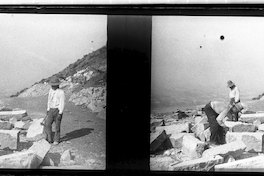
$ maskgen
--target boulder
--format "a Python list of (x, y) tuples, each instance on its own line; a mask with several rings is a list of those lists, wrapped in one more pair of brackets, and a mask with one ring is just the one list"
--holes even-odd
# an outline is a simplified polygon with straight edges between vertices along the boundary
[(212, 157), (218, 155), (222, 156), (223, 157), (230, 155), (234, 157), (235, 158), (239, 156), (243, 153), (246, 148), (246, 145), (241, 141), (235, 141), (230, 143), (221, 145), (208, 149), (203, 152), (202, 157)]
[(192, 135), (187, 134), (183, 136), (182, 145), (182, 150), (183, 154), (190, 156), (193, 159), (200, 158), (202, 154), (205, 149), (206, 145), (207, 144), (199, 140)]
[(264, 133), (258, 132), (227, 132), (226, 135), (226, 142), (229, 143), (236, 141), (243, 141), (246, 146), (245, 152), (246, 151), (251, 152), (263, 152), (263, 139)]
[(224, 162), (224, 158), (218, 155), (217, 156), (209, 158), (204, 158), (204, 157), (188, 161), (183, 162), (178, 164), (172, 164), (169, 166), (169, 170), (172, 171), (212, 171), (215, 165), (220, 164)]
[(44, 131), (44, 127), (45, 126), (41, 125), (41, 121), (42, 122), (44, 118), (39, 118), (41, 119), (34, 119), (31, 125), (29, 126), (28, 131), (26, 137), (29, 138), (33, 138), (38, 135), (43, 133)]
[(191, 124), (192, 123), (183, 123), (181, 124), (177, 124), (166, 126), (158, 126), (156, 127), (156, 131), (161, 131), (165, 130), (167, 135), (171, 134), (185, 132), (189, 133), (190, 132)]
[(174, 148), (178, 148), (176, 149), (182, 148), (182, 146), (183, 136), (187, 134), (189, 135), (193, 135), (194, 137), (194, 133), (175, 133), (173, 134), (169, 137), (172, 145)]
[(249, 124), (238, 124), (232, 127), (232, 132), (253, 132), (257, 131), (257, 127), (255, 125)]
[(12, 124), (8, 122), (0, 122), (0, 130), (11, 130), (13, 128), (13, 124)]
[(242, 114), (239, 119), (240, 121), (248, 123), (252, 123), (256, 120), (259, 120), (262, 124), (264, 121), (264, 113), (255, 113), (253, 114)]
[(221, 164), (215, 166), (215, 171), (219, 171), (234, 172), (263, 172), (264, 164), (264, 157), (262, 154), (261, 156), (257, 156), (245, 159), (239, 160), (233, 162)]
[(62, 155), (61, 156), (59, 165), (65, 165), (63, 166), (71, 165), (75, 164), (74, 160), (74, 156), (73, 156), (71, 151), (69, 149), (65, 151), (64, 151)]
[(7, 148), (15, 150), (18, 148), (19, 138), (19, 130), (0, 130), (0, 149), (4, 149)]

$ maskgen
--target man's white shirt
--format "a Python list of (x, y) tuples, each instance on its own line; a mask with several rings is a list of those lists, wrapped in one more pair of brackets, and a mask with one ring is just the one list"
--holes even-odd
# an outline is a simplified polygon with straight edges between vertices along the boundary
[(59, 110), (59, 114), (62, 114), (64, 109), (65, 103), (65, 95), (63, 90), (62, 89), (58, 89), (54, 90), (51, 88), (49, 91), (47, 107), (47, 111), (49, 111), (51, 107), (52, 108), (58, 108)]

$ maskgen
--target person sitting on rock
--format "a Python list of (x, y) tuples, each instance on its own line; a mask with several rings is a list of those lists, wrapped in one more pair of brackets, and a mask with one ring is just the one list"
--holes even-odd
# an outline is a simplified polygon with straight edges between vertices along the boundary
[(60, 141), (60, 127), (63, 113), (65, 102), (65, 95), (63, 90), (59, 88), (60, 81), (58, 77), (52, 77), (49, 83), (51, 85), (51, 89), (49, 90), (47, 108), (47, 117), (45, 121), (45, 132), (47, 137), (47, 141), (50, 143), (52, 143), (53, 142), (52, 137), (52, 123), (55, 122), (55, 130), (54, 143), (52, 144), (57, 145)]
[(229, 117), (227, 117), (229, 114), (232, 106), (230, 104), (226, 105), (225, 103), (216, 101), (212, 101), (205, 105), (205, 106), (203, 109), (208, 119), (211, 134), (210, 139), (210, 143), (213, 145), (217, 145), (224, 144), (225, 142), (225, 135), (228, 128), (224, 123), (224, 121)]

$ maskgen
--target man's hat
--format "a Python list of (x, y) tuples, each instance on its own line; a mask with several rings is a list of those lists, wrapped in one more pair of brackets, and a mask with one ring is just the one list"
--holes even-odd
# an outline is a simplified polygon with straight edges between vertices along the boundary
[(49, 82), (49, 83), (51, 86), (55, 86), (60, 84), (60, 81), (58, 77), (55, 76), (51, 78)]
[(230, 79), (227, 83), (227, 86), (230, 87), (234, 86), (235, 85)]

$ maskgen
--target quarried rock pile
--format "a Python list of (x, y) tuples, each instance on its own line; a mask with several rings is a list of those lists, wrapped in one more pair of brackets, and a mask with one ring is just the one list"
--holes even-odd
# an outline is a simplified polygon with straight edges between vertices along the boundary
[(226, 143), (222, 145), (210, 145), (210, 129), (207, 117), (199, 110), (185, 112), (187, 116), (179, 119), (178, 114), (183, 111), (151, 115), (151, 137), (150, 146), (151, 150), (150, 163), (150, 170), (157, 170), (182, 171), (258, 171), (264, 167), (263, 160), (264, 162), (264, 141), (263, 143), (264, 135), (264, 113), (248, 113), (242, 114), (238, 122), (226, 121), (225, 125), (229, 127), (229, 131), (226, 132), (225, 137)]

